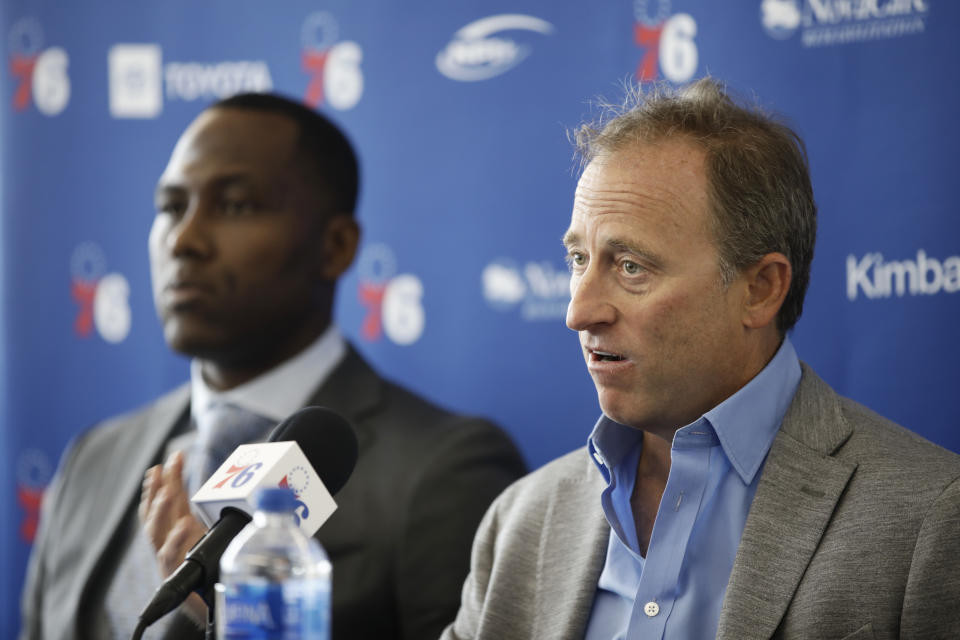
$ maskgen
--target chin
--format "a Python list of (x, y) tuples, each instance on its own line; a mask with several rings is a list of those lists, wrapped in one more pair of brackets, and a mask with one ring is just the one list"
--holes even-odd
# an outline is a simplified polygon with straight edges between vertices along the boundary
[(223, 351), (225, 347), (225, 342), (229, 342), (225, 333), (214, 330), (197, 330), (179, 325), (171, 326), (169, 322), (164, 331), (165, 341), (170, 349), (185, 356), (193, 357), (206, 358)]
[(604, 414), (609, 418), (620, 424), (628, 426), (634, 426), (638, 422), (635, 412), (621, 403), (605, 400), (601, 393), (600, 400), (600, 407)]

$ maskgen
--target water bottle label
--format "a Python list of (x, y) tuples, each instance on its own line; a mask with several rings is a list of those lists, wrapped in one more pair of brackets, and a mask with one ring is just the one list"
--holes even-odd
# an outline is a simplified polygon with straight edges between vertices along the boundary
[(323, 581), (296, 582), (261, 584), (235, 584), (225, 585), (217, 614), (222, 618), (222, 640), (329, 640), (329, 586)]

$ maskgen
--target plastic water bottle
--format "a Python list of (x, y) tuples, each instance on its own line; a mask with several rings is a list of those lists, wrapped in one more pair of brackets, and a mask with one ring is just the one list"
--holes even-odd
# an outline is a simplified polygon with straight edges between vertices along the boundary
[(216, 586), (216, 621), (217, 635), (220, 640), (259, 639), (284, 640), (328, 640), (330, 636), (330, 613), (331, 565), (327, 555), (317, 541), (305, 535), (295, 523), (296, 498), (289, 489), (263, 489), (258, 498), (258, 508), (252, 520), (229, 545), (221, 558), (220, 581)]

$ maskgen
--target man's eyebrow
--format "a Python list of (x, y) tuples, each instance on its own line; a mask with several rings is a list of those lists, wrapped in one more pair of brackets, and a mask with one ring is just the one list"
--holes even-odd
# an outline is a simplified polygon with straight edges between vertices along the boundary
[[(243, 186), (256, 184), (256, 180), (250, 173), (242, 171), (238, 171), (217, 176), (209, 181), (209, 186), (218, 189), (222, 189), (234, 185), (239, 185)], [(178, 182), (161, 182), (157, 184), (155, 191), (156, 196), (163, 194), (179, 194), (187, 191), (187, 187)]]
[(615, 251), (620, 251), (634, 254), (655, 265), (660, 265), (664, 264), (663, 259), (658, 255), (637, 244), (624, 239), (617, 238), (613, 238), (606, 242), (607, 246)]
[(161, 183), (163, 182), (157, 184), (153, 198), (158, 199), (163, 196), (170, 196), (183, 194), (186, 190), (182, 187), (178, 185), (170, 183)]
[[(620, 238), (613, 238), (605, 241), (605, 246), (609, 249), (616, 252), (624, 252), (633, 254), (641, 258), (653, 266), (658, 267), (664, 265), (664, 261), (660, 256), (637, 244), (628, 240)], [(582, 241), (581, 235), (573, 231), (569, 231), (564, 234), (562, 240), (563, 244), (568, 250), (572, 247), (580, 245)]]

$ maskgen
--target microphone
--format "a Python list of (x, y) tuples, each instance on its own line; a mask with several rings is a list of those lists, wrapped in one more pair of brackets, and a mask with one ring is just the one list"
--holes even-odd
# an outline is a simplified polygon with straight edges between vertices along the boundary
[(229, 543), (251, 519), (257, 493), (261, 488), (282, 486), (293, 489), (300, 504), (297, 515), (301, 529), (311, 536), (336, 508), (332, 497), (347, 481), (356, 463), (357, 443), (354, 432), (344, 418), (329, 409), (318, 407), (306, 407), (289, 416), (272, 431), (266, 443), (242, 445), (236, 449), (191, 500), (200, 510), (207, 524), (219, 517), (206, 534), (188, 552), (183, 562), (159, 587), (141, 614), (139, 627), (144, 629), (177, 607), (197, 588), (209, 593), (219, 574), (219, 560)]

